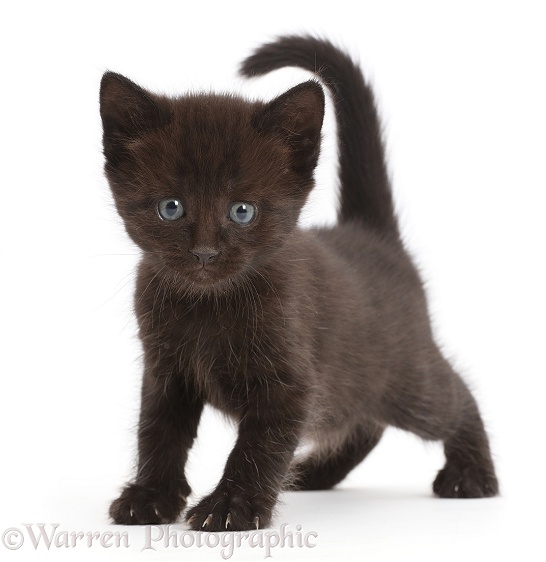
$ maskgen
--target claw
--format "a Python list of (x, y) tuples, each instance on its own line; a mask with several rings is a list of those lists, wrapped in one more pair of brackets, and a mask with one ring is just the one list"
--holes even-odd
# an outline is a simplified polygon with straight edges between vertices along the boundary
[(156, 506), (154, 506), (154, 511), (156, 515), (156, 516), (160, 517), (160, 514)]
[(231, 524), (231, 513), (228, 513), (226, 520), (225, 527), (228, 531)]
[(190, 526), (192, 526), (195, 521), (197, 517), (197, 515), (195, 514), (188, 519), (187, 520), (187, 524)]
[(129, 513), (131, 518), (135, 517), (134, 516), (134, 511), (131, 507), (130, 509), (130, 513)]
[(213, 514), (209, 514), (205, 521), (204, 522), (202, 526), (202, 529), (204, 529), (209, 525), (212, 520), (213, 516)]
[(259, 528), (260, 520), (258, 515), (254, 519), (254, 523), (256, 527), (257, 531)]

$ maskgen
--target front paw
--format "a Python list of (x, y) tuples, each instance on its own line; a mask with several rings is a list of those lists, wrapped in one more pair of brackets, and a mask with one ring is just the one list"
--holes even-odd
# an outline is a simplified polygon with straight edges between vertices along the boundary
[(262, 493), (246, 492), (240, 489), (236, 491), (229, 491), (221, 489), (217, 489), (188, 511), (186, 515), (186, 520), (191, 529), (197, 531), (217, 532), (228, 531), (239, 531), (259, 529), (266, 527), (271, 523), (272, 509), (275, 502), (275, 498), (269, 498)]
[(175, 522), (186, 505), (186, 498), (189, 493), (189, 486), (187, 493), (166, 493), (157, 489), (147, 487), (137, 484), (129, 484), (123, 491), (119, 498), (113, 501), (110, 507), (109, 514), (115, 524), (136, 525), (171, 523)]

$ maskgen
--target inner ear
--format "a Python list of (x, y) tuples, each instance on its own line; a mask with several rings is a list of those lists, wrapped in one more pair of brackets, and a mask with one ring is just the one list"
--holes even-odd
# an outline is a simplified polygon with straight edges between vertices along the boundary
[(275, 99), (259, 110), (254, 117), (253, 124), (260, 132), (278, 135), (287, 143), (293, 153), (293, 161), (295, 168), (304, 171), (312, 171), (317, 164), (320, 148), (320, 136), (324, 115), (324, 93), (322, 87), (316, 82), (311, 80), (294, 87)]
[(116, 148), (120, 148), (124, 141), (137, 137), (146, 131), (166, 125), (171, 120), (171, 113), (165, 102), (160, 98), (148, 92), (127, 78), (119, 74), (107, 71), (103, 76), (100, 88), (100, 113), (103, 125), (105, 154), (114, 156)]

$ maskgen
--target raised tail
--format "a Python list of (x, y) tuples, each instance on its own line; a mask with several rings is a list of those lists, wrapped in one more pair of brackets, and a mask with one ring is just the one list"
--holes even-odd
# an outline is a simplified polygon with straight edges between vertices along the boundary
[(381, 128), (372, 90), (365, 81), (360, 69), (349, 56), (327, 41), (308, 36), (284, 36), (273, 42), (260, 47), (242, 63), (240, 72), (248, 77), (265, 74), (276, 69), (288, 66), (299, 67), (311, 71), (325, 84), (332, 94), (338, 126), (340, 193), (339, 222), (358, 220), (383, 235), (400, 237), (385, 160), (385, 153), (381, 132)]

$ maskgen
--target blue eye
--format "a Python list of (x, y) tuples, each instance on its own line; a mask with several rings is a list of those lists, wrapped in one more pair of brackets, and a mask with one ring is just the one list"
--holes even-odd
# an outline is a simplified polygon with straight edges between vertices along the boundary
[(247, 203), (237, 202), (230, 206), (229, 214), (229, 218), (233, 221), (241, 225), (246, 225), (250, 223), (253, 219), (255, 215), (255, 207)]
[(158, 212), (161, 218), (167, 221), (172, 221), (176, 220), (180, 218), (184, 215), (184, 209), (182, 203), (177, 199), (171, 198), (160, 200), (158, 207)]

